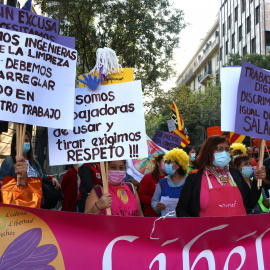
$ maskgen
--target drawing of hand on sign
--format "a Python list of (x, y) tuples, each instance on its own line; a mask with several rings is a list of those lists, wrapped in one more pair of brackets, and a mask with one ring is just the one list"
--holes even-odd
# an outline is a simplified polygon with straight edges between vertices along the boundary
[(88, 86), (91, 90), (95, 90), (98, 86), (101, 80), (100, 78), (97, 78), (97, 76), (92, 77), (90, 73), (88, 74), (88, 78), (84, 73), (83, 76), (85, 80), (81, 79), (79, 79), (80, 82)]

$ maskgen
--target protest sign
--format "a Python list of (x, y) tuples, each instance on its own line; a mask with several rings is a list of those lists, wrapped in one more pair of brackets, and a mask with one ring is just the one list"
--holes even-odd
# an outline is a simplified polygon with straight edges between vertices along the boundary
[(148, 154), (145, 158), (135, 159), (130, 159), (126, 160), (126, 163), (127, 173), (133, 177), (136, 181), (140, 182), (144, 175), (153, 171), (155, 164), (155, 160), (160, 154), (164, 154), (168, 151), (154, 143), (147, 135), (147, 140)]
[(64, 36), (58, 35), (58, 31), (59, 23), (58, 21), (50, 18), (40, 16), (32, 12), (5, 5), (0, 4), (0, 17), (1, 21), (0, 24), (0, 28), (2, 28), (18, 32), (27, 33), (42, 37), (48, 40), (52, 41), (69, 48), (75, 49), (75, 37)]
[(14, 31), (26, 33), (36, 35), (51, 41), (57, 42), (59, 22), (56, 20), (38, 15), (32, 12), (2, 4), (0, 4), (0, 28), (2, 28)]
[(4, 29), (0, 29), (0, 61), (1, 65), (0, 76), (0, 120), (10, 121), (35, 125), (58, 128), (73, 128), (73, 118), (74, 96), (77, 53), (76, 51), (36, 36)]
[(207, 128), (207, 138), (208, 138), (215, 135), (221, 135), (224, 133), (221, 131), (221, 127), (219, 126), (213, 126), (215, 127), (211, 127)]
[(170, 150), (177, 147), (179, 148), (181, 145), (182, 138), (174, 134), (167, 132), (159, 130), (157, 130), (152, 139), (156, 144), (168, 150)]
[(73, 213), (22, 207), (0, 204), (0, 269), (29, 269), (57, 269), (126, 270), (150, 269), (155, 270), (160, 269), (165, 270), (231, 269), (268, 269), (270, 262), (268, 252), (270, 245), (269, 220), (269, 214), (228, 217), (198, 218), (172, 218), (160, 219), (149, 217), (126, 217)]
[(238, 89), (236, 112), (235, 125), (235, 132), (248, 136), (254, 137), (262, 139), (269, 139), (270, 133), (270, 113), (269, 109), (270, 103), (270, 72), (244, 61), (243, 60), (242, 66)]
[(167, 123), (169, 132), (171, 132), (177, 129), (176, 128), (175, 120), (167, 120)]
[(76, 89), (74, 119), (74, 126), (73, 130), (49, 129), (49, 155), (50, 165), (71, 164), (83, 162), (94, 162), (114, 160), (120, 160), (132, 158), (142, 158), (147, 156), (147, 151), (144, 114), (142, 99), (141, 81), (132, 82), (100, 86), (94, 91), (86, 87)]
[[(103, 83), (100, 83), (100, 85), (105, 85), (116, 84), (126, 82), (134, 81), (134, 79), (133, 68), (123, 68), (123, 73), (120, 68), (120, 73), (117, 73), (108, 75), (109, 79), (105, 78), (105, 79)], [(85, 87), (85, 85), (83, 83), (79, 82), (79, 87)], [(96, 72), (91, 75), (93, 76), (97, 75), (95, 76), (99, 77), (99, 73), (96, 73)], [(81, 79), (84, 79), (83, 75), (81, 75), (77, 78)]]
[(241, 71), (241, 67), (228, 67), (224, 68), (221, 68), (221, 130), (224, 131), (231, 132), (229, 131), (234, 131), (235, 127), (236, 108), (237, 98), (237, 93), (240, 75)]

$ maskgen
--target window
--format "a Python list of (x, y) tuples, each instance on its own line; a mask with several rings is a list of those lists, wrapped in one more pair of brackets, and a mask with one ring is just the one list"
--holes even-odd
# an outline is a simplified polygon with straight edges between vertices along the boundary
[(222, 61), (222, 55), (223, 47), (221, 47), (220, 50), (220, 61)]
[(252, 1), (254, 0), (250, 0), (250, 3), (254, 2)]
[(238, 6), (236, 6), (234, 11), (235, 23), (238, 19)]
[(251, 53), (256, 53), (256, 37), (254, 37), (251, 42)]
[(236, 33), (232, 34), (232, 49), (236, 48), (235, 47), (235, 34)]
[(220, 82), (220, 76), (218, 72), (216, 75), (216, 84), (217, 86)]
[(219, 65), (219, 60), (220, 62), (219, 57), (219, 51), (217, 54), (217, 68)]
[(243, 55), (244, 57), (247, 53), (247, 46), (243, 47)]
[(239, 34), (238, 32), (239, 40), (240, 42), (242, 39), (242, 26), (239, 26), (239, 31), (238, 29)]
[(227, 25), (228, 31), (231, 27), (231, 14), (228, 18), (228, 27)]
[(17, 3), (17, 0), (8, 0), (7, 3), (7, 5), (11, 6), (16, 7)]
[(225, 53), (227, 56), (228, 52), (228, 41), (227, 39), (225, 46), (226, 44), (225, 49)]
[(249, 33), (251, 29), (251, 22), (250, 15), (247, 19), (247, 30), (246, 28), (247, 33)]
[(242, 1), (242, 14), (246, 9), (246, 0), (242, 0), (241, 3)]
[(259, 6), (257, 6), (255, 12), (255, 23), (258, 24), (260, 20), (260, 10)]
[(222, 36), (226, 35), (225, 34), (225, 24), (223, 22), (222, 29)]

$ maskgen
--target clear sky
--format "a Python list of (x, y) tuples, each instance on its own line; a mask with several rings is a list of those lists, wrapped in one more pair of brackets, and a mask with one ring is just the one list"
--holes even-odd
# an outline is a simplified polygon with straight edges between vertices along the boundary
[(178, 76), (185, 67), (188, 62), (189, 62), (196, 51), (198, 47), (201, 40), (205, 37), (207, 32), (213, 25), (216, 17), (218, 13), (218, 0), (174, 0), (174, 6), (184, 11), (185, 14), (184, 19), (189, 24), (180, 34), (180, 48), (175, 50), (174, 59), (175, 68), (177, 71), (177, 76), (170, 81), (165, 83), (164, 89), (167, 90), (174, 86), (175, 86), (175, 82)]

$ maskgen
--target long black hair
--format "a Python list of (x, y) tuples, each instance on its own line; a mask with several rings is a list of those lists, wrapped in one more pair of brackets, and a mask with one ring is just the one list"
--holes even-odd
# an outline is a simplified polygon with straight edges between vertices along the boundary
[[(27, 154), (27, 158), (29, 161), (30, 165), (33, 165), (34, 163), (33, 150), (31, 140), (31, 136), (29, 132), (27, 130), (24, 134), (28, 136), (30, 145), (30, 149)], [(14, 163), (16, 163), (16, 133), (15, 133), (12, 138), (11, 149), (11, 156)]]
[(157, 182), (159, 179), (159, 167), (157, 163), (161, 161), (163, 159), (164, 155), (165, 154), (161, 154), (157, 156), (155, 160), (155, 166), (152, 172), (152, 176)]

